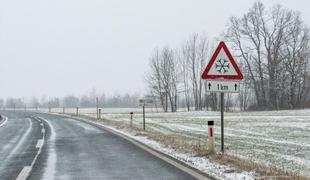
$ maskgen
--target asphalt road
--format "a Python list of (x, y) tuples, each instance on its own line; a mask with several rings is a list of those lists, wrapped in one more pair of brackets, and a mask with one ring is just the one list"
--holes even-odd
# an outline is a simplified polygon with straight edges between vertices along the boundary
[(68, 118), (54, 115), (40, 114), (25, 112), (18, 112), (0, 111), (0, 114), (7, 116), (8, 120), (0, 128), (0, 179), (15, 179), (22, 180), (26, 178), (31, 180), (44, 179), (59, 179), (63, 180), (68, 179), (136, 179), (134, 180), (143, 179), (149, 180), (156, 179), (184, 179), (188, 180), (196, 178), (187, 173), (143, 150), (135, 145), (120, 137), (98, 127), (82, 122)]

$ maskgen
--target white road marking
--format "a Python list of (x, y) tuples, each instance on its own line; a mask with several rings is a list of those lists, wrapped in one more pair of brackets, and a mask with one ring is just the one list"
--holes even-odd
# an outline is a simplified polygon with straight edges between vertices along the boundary
[(29, 127), (27, 127), (27, 123), (24, 126), (25, 130), (27, 128), (27, 129), (24, 133), (24, 129), (20, 130), (22, 131), (15, 132), (16, 134), (12, 140), (12, 142), (5, 145), (5, 148), (11, 148), (10, 152), (8, 152), (8, 155), (3, 158), (5, 159), (1, 162), (4, 166), (1, 167), (1, 169), (7, 165), (10, 161), (12, 157), (16, 154), (17, 154), (17, 152), (20, 148), (24, 142), (26, 138), (30, 132), (32, 128), (32, 124), (31, 120), (27, 118), (26, 120), (30, 121), (29, 122)]
[(39, 139), (36, 145), (36, 148), (42, 148), (44, 142), (43, 139)]
[(31, 170), (31, 166), (25, 166), (17, 177), (16, 180), (24, 180), (28, 177)]
[(0, 124), (0, 127), (4, 126), (8, 119), (8, 117), (4, 117), (4, 121)]
[(31, 131), (32, 129), (32, 123), (31, 119), (27, 118), (27, 119), (30, 124), (26, 132), (27, 133), (24, 133), (22, 137), (14, 148), (11, 152), (9, 156), (9, 157), (13, 155), (14, 154), (16, 154), (16, 152), (21, 146), (24, 142)]
[(40, 117), (40, 119), (41, 119), (47, 123), (50, 128), (51, 132), (49, 142), (50, 146), (48, 150), (49, 150), (48, 156), (47, 165), (45, 168), (44, 172), (42, 180), (43, 179), (55, 179), (55, 173), (57, 158), (55, 150), (55, 146), (56, 134), (55, 130), (53, 126), (49, 121), (45, 119)]
[[(38, 140), (38, 144), (37, 142), (36, 148), (40, 148), (39, 149), (30, 166), (25, 166), (19, 174), (17, 178), (17, 180), (26, 180), (30, 173), (36, 161), (42, 150), (44, 144), (45, 134), (43, 134), (42, 139)], [(28, 118), (26, 119), (30, 120), (30, 122), (32, 121)], [(31, 124), (32, 126), (32, 123)]]

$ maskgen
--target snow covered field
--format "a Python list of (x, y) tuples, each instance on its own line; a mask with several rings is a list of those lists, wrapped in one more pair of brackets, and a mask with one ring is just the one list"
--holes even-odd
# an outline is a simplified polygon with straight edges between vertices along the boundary
[[(304, 110), (296, 110), (248, 112), (233, 112), (225, 113), (225, 150), (227, 153), (258, 162), (271, 166), (276, 166), (285, 170), (292, 171), (305, 176), (310, 176), (310, 109)], [(167, 113), (157, 112), (147, 108), (146, 119), (146, 129), (170, 135), (183, 142), (191, 144), (208, 144), (207, 131), (207, 120), (215, 120), (215, 135), (216, 149), (220, 151), (220, 112), (209, 112), (211, 111)], [(118, 109), (108, 108), (103, 110), (103, 116), (117, 121), (121, 121), (125, 123), (129, 123), (129, 112), (134, 111), (134, 125), (142, 127), (142, 116), (141, 109), (134, 109), (126, 108)], [(79, 113), (93, 116), (97, 115), (95, 109), (81, 109)], [(76, 109), (66, 110), (66, 112), (74, 113)]]

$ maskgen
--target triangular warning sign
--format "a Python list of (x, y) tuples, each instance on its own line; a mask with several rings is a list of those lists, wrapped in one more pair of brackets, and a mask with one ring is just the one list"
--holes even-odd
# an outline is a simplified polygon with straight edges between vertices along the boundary
[(220, 42), (217, 48), (211, 58), (207, 66), (202, 75), (202, 79), (237, 79), (242, 80), (243, 76), (240, 70), (232, 56), (224, 42), (222, 42), (224, 41)]

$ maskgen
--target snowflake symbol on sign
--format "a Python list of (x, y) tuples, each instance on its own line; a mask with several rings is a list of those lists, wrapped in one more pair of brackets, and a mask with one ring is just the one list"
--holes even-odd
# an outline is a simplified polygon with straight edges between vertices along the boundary
[(217, 71), (223, 74), (227, 72), (228, 72), (229, 66), (229, 64), (227, 60), (225, 59), (218, 59), (216, 62), (215, 66)]

